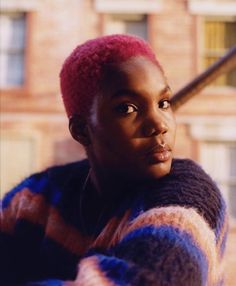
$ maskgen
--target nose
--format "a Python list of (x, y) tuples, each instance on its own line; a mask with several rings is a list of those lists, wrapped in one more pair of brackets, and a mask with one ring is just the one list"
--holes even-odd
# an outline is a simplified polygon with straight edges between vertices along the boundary
[(144, 137), (147, 137), (156, 136), (160, 134), (165, 134), (168, 130), (168, 125), (164, 115), (163, 116), (162, 111), (155, 110), (149, 111), (144, 121), (143, 126), (143, 133)]

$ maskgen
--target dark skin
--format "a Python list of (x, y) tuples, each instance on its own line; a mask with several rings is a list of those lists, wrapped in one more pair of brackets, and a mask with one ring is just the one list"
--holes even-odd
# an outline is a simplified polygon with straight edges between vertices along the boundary
[(70, 130), (73, 138), (79, 142), (85, 147), (91, 167), (91, 179), (96, 189), (100, 192), (110, 188), (111, 185), (114, 191), (114, 181), (119, 191), (123, 186), (138, 184), (154, 180), (164, 176), (169, 173), (171, 166), (175, 137), (176, 123), (169, 103), (171, 92), (166, 79), (161, 69), (155, 64), (146, 58), (140, 57), (134, 57), (116, 66), (108, 67), (103, 80), (101, 94), (95, 98), (91, 110), (91, 114), (86, 117), (80, 116), (75, 116), (70, 119)]

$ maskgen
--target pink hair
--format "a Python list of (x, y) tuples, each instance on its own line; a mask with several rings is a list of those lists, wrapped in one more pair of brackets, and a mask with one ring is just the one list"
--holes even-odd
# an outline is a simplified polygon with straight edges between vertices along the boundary
[(161, 68), (161, 67), (154, 54), (149, 44), (140, 38), (132, 35), (123, 35), (113, 35), (105, 36), (90, 40), (76, 47), (65, 61), (62, 68), (60, 75), (61, 91), (65, 107), (68, 117), (69, 117), (75, 114), (81, 114), (88, 115), (94, 98), (98, 94), (101, 87), (100, 85), (104, 66), (111, 63), (118, 64), (125, 61), (134, 56), (143, 56), (149, 59)]

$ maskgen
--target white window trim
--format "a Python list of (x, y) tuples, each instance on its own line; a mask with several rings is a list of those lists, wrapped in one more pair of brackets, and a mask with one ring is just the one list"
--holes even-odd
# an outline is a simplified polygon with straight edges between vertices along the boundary
[(41, 1), (37, 0), (1, 0), (0, 3), (0, 10), (5, 12), (9, 12), (14, 11), (14, 12), (21, 11), (26, 12), (31, 11), (38, 10), (42, 4)]
[(198, 140), (210, 140), (236, 142), (236, 116), (195, 116), (177, 115), (177, 123), (182, 124), (188, 124), (190, 128), (189, 127), (190, 136)]
[(223, 120), (222, 119), (223, 123), (214, 124), (210, 123), (204, 123), (192, 124), (190, 128), (190, 132), (191, 136), (199, 140), (210, 141), (220, 141), (231, 142), (231, 141), (235, 142), (236, 140), (236, 127), (235, 129), (236, 123), (236, 119), (232, 122), (228, 122)]
[(133, 1), (121, 0), (95, 0), (95, 9), (97, 12), (106, 13), (147, 13), (160, 12), (162, 7), (162, 0), (137, 0)]
[(188, 4), (189, 10), (192, 14), (205, 15), (214, 15), (231, 16), (235, 16), (236, 14), (236, 5), (235, 1), (231, 0), (220, 1), (216, 0), (203, 0), (205, 1), (199, 0), (189, 0)]

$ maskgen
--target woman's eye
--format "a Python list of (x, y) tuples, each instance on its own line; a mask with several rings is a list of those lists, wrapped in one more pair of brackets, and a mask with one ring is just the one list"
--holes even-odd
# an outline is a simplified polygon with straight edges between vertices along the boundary
[(131, 104), (121, 104), (115, 109), (120, 113), (125, 114), (129, 114), (137, 111), (137, 107), (135, 105)]
[(170, 106), (170, 100), (163, 100), (159, 102), (159, 108), (164, 109), (168, 109)]

